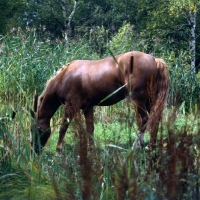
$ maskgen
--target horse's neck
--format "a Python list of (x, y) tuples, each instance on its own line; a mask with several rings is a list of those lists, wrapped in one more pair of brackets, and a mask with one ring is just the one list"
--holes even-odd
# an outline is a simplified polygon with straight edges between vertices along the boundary
[(43, 99), (38, 109), (37, 116), (37, 120), (38, 126), (42, 128), (43, 129), (49, 128), (50, 126), (50, 120), (53, 116), (56, 111), (60, 105), (61, 104), (57, 99), (57, 98), (49, 96), (46, 95)]

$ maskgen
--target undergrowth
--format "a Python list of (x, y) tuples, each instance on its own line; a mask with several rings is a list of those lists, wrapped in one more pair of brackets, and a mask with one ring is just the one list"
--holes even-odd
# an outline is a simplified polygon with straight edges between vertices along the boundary
[[(47, 80), (63, 65), (75, 59), (99, 59), (98, 55), (92, 51), (86, 40), (82, 38), (74, 44), (72, 41), (70, 51), (65, 51), (62, 41), (41, 41), (33, 30), (25, 34), (19, 30), (9, 35), (0, 38), (0, 132), (0, 199), (22, 200), (49, 199), (99, 199), (103, 200), (140, 199), (199, 199), (199, 190), (200, 176), (199, 168), (200, 140), (199, 95), (199, 73), (195, 77), (191, 77), (186, 58), (184, 53), (180, 51), (180, 56), (175, 56), (173, 52), (164, 49), (158, 57), (163, 57), (170, 69), (170, 87), (168, 103), (168, 108), (164, 112), (157, 140), (157, 145), (154, 151), (148, 149), (149, 137), (147, 132), (145, 136), (143, 149), (131, 150), (137, 131), (133, 109), (125, 100), (113, 106), (102, 108), (97, 107), (95, 114), (95, 131), (94, 136), (95, 146), (92, 151), (88, 151), (86, 141), (85, 126), (82, 120), (78, 125), (73, 121), (65, 138), (64, 151), (59, 155), (55, 154), (59, 126), (63, 113), (62, 108), (55, 114), (51, 122), (53, 133), (46, 147), (41, 156), (36, 156), (31, 150), (29, 138), (32, 119), (30, 113), (32, 106), (32, 99), (36, 89), (39, 94), (44, 87)], [(117, 52), (121, 52), (120, 37), (126, 37), (121, 41), (128, 41), (129, 34), (122, 34), (129, 26), (124, 26), (108, 45)], [(122, 52), (133, 50), (127, 42)], [(13, 120), (12, 118), (13, 110), (18, 112)], [(134, 50), (141, 50), (137, 44)], [(111, 56), (105, 51), (104, 57)]]
[[(159, 134), (156, 148), (153, 152), (148, 150), (148, 145), (149, 137), (147, 132), (144, 141), (144, 148), (131, 151), (132, 144), (135, 139), (137, 128), (133, 119), (130, 125), (130, 118), (126, 114), (114, 117), (108, 121), (104, 123), (104, 117), (110, 117), (110, 113), (108, 110), (106, 115), (105, 109), (98, 109), (98, 115), (101, 118), (96, 118), (95, 131), (94, 139), (95, 143), (95, 148), (91, 151), (87, 151), (87, 156), (83, 153), (87, 148), (83, 135), (87, 136), (84, 132), (84, 123), (78, 124), (72, 123), (66, 136), (64, 148), (63, 152), (59, 155), (55, 153), (55, 145), (57, 141), (59, 119), (52, 121), (52, 125), (54, 131), (41, 157), (31, 153), (30, 145), (28, 141), (29, 133), (27, 128), (30, 118), (28, 111), (19, 111), (15, 119), (7, 121), (1, 119), (1, 125), (0, 134), (1, 138), (0, 179), (0, 199), (90, 199), (178, 199), (198, 199), (199, 195), (199, 155), (200, 149), (199, 124), (200, 126), (199, 116), (191, 115), (183, 115), (176, 112), (169, 113), (169, 110), (165, 110), (164, 118), (159, 129)], [(24, 125), (20, 120), (23, 120), (21, 115), (26, 115), (27, 121)], [(57, 118), (63, 113), (57, 113)], [(7, 138), (3, 138), (6, 134)]]

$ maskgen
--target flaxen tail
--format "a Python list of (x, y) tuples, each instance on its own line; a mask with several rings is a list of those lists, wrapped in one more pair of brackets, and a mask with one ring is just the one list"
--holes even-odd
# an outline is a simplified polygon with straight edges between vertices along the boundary
[(168, 97), (169, 87), (169, 80), (168, 67), (164, 61), (161, 59), (157, 58), (155, 59), (157, 66), (157, 74), (154, 81), (154, 98), (152, 101), (151, 109), (150, 112), (149, 119), (147, 123), (147, 131), (148, 129), (151, 133), (152, 136), (152, 134), (156, 136), (157, 134), (158, 125), (161, 119), (163, 110)]

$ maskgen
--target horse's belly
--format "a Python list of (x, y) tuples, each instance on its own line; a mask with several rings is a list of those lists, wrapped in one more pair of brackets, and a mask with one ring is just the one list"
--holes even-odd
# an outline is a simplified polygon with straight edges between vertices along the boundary
[(101, 106), (109, 106), (117, 103), (122, 100), (126, 97), (126, 95), (124, 91), (120, 91), (122, 92), (117, 92), (116, 94), (112, 94), (112, 93), (106, 96), (100, 100), (98, 105)]

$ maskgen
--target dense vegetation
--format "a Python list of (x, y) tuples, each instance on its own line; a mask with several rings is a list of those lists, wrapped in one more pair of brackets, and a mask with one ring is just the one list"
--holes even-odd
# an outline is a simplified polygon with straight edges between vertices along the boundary
[[(198, 25), (200, 18), (199, 12), (200, 6), (199, 2), (194, 0), (174, 1), (143, 1), (137, 0), (123, 1), (91, 1), (80, 0), (76, 2), (76, 8), (73, 0), (17, 1), (1, 0), (0, 5), (0, 11), (2, 15), (0, 19), (0, 199), (82, 199), (89, 194), (92, 199), (198, 199), (200, 195), (199, 177), (200, 127), (199, 109), (200, 105), (200, 80), (199, 63), (200, 59), (199, 50), (199, 37), (200, 31)], [(79, 143), (79, 133), (84, 130), (83, 120), (81, 116), (78, 124), (73, 122), (66, 137), (64, 152), (60, 155), (55, 155), (55, 147), (57, 140), (57, 134), (62, 115), (62, 107), (56, 114), (51, 122), (53, 134), (43, 154), (39, 157), (31, 153), (29, 141), (30, 128), (33, 120), (29, 112), (32, 108), (34, 92), (41, 93), (48, 79), (63, 65), (75, 59), (99, 59), (110, 55), (110, 50), (115, 54), (136, 50), (152, 54), (157, 57), (162, 57), (169, 66), (170, 76), (170, 88), (168, 101), (159, 131), (158, 143), (155, 152), (149, 152), (146, 148), (136, 151), (130, 151), (137, 132), (134, 117), (134, 111), (130, 102), (125, 100), (113, 106), (104, 108), (96, 108), (95, 141), (96, 147), (89, 155), (86, 161), (80, 164), (82, 153)], [(191, 33), (193, 25), (192, 16), (196, 19), (195, 39)], [(145, 137), (145, 147), (148, 143), (149, 138), (148, 132)], [(74, 8), (74, 14), (69, 25), (69, 17)], [(12, 120), (12, 110), (17, 110), (16, 116)], [(191, 44), (195, 40), (195, 54)], [(195, 65), (191, 64), (195, 58)]]

